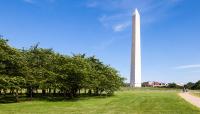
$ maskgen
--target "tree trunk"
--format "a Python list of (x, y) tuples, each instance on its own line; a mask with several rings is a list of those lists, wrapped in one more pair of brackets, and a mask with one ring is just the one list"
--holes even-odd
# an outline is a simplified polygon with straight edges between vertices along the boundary
[(23, 89), (20, 89), (20, 94), (24, 93), (23, 92)]
[(33, 90), (31, 85), (30, 92), (30, 100), (32, 100), (33, 94)]
[(85, 88), (84, 91), (85, 95), (87, 92), (87, 90)]
[(97, 88), (96, 87), (95, 95), (98, 95), (99, 93), (99, 89)]
[(77, 89), (73, 89), (72, 92), (72, 98), (75, 96), (77, 96), (77, 92), (78, 90)]
[(49, 88), (49, 94), (51, 94), (51, 88)]
[(6, 95), (6, 89), (3, 89), (4, 93), (4, 98)]
[(64, 93), (64, 97), (66, 100), (67, 94), (66, 96), (67, 92), (65, 89)]
[(16, 89), (16, 101), (19, 102), (19, 100), (18, 89)]
[(70, 92), (70, 97), (72, 100), (73, 96), (73, 92)]
[(36, 88), (36, 92), (38, 95), (38, 88)]
[(46, 90), (44, 89), (42, 89), (42, 95), (45, 96), (46, 92)]
[(90, 89), (89, 88), (88, 94), (91, 95), (91, 93), (92, 93)]
[(56, 91), (56, 89), (53, 90), (53, 94), (55, 97)]

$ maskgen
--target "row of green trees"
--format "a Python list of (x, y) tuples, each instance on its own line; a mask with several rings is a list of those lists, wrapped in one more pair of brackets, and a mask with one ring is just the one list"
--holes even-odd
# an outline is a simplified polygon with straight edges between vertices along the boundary
[(108, 65), (103, 64), (101, 61), (93, 56), (91, 57), (86, 57), (85, 54), (81, 54), (70, 56), (60, 54), (55, 52), (51, 49), (47, 49), (41, 48), (36, 45), (28, 49), (17, 49), (12, 47), (8, 45), (8, 41), (4, 39), (0, 38), (0, 94), (6, 94), (8, 90), (15, 96), (18, 101), (19, 91), (26, 90), (27, 95), (31, 98), (34, 97), (34, 94), (41, 90), (44, 97), (48, 93), (52, 95), (58, 94), (67, 97), (71, 97), (69, 98), (75, 97), (79, 95), (80, 91), (84, 91), (86, 93), (91, 95), (95, 95), (108, 94), (108, 95), (113, 94), (114, 91), (118, 90), (123, 83), (123, 78), (120, 77), (118, 71)]
[(200, 80), (195, 83), (191, 82), (188, 82), (185, 86), (186, 88), (196, 90), (200, 90)]
[[(184, 88), (194, 90), (200, 90), (200, 80), (194, 83), (192, 82), (188, 82), (186, 85), (185, 83)], [(183, 88), (183, 86), (178, 85), (175, 83), (169, 83), (167, 87), (170, 88), (180, 88), (178, 89)]]
[(179, 85), (178, 85), (175, 83), (168, 83), (167, 89), (168, 88), (173, 88), (182, 89), (184, 87)]

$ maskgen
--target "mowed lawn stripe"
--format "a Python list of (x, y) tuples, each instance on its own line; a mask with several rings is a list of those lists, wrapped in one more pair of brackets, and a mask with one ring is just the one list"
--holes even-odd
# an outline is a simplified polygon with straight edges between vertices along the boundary
[(199, 109), (188, 103), (181, 98), (177, 95), (177, 92), (149, 91), (118, 91), (114, 96), (108, 97), (95, 97), (89, 98), (87, 97), (79, 99), (80, 100), (64, 101), (53, 102), (47, 101), (40, 101), (24, 102), (8, 104), (0, 104), (0, 114), (200, 114), (200, 109)]

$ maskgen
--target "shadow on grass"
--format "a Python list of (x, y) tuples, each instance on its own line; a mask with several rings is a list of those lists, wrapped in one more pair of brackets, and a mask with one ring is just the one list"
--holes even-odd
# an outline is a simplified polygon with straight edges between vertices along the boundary
[[(62, 96), (42, 96), (41, 94), (33, 95), (35, 96), (31, 99), (32, 98), (28, 97), (24, 94), (22, 95), (20, 95), (19, 98), (19, 102), (32, 101), (42, 101), (57, 102), (63, 101), (64, 102), (76, 102), (82, 100), (88, 100), (93, 98), (98, 99), (110, 97), (110, 96), (104, 94), (100, 96), (90, 95), (82, 94), (76, 97), (70, 98), (71, 97), (66, 97), (66, 98)], [(0, 104), (16, 103), (17, 103), (16, 98), (15, 96), (8, 94), (10, 95), (3, 96), (2, 94), (0, 97)], [(113, 94), (112, 96), (114, 96)]]

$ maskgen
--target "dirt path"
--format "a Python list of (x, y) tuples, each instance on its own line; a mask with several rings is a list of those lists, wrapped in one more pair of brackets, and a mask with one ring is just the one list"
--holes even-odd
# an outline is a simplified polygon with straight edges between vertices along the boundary
[(180, 96), (187, 101), (192, 104), (195, 105), (195, 106), (200, 108), (200, 98), (189, 94), (190, 93), (179, 93)]

